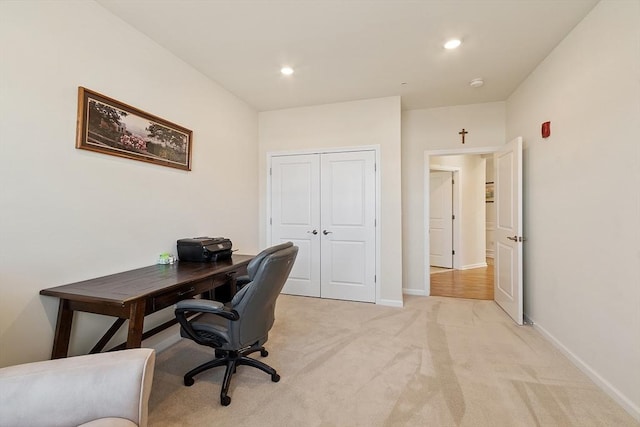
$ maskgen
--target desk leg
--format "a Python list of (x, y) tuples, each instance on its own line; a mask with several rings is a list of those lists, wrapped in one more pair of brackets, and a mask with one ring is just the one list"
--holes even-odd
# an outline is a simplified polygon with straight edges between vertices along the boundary
[(231, 295), (231, 299), (237, 292), (237, 278), (236, 273), (232, 273), (227, 275), (229, 282), (229, 286)]
[(61, 299), (59, 305), (57, 320), (52, 351), (51, 358), (56, 359), (67, 357), (71, 331), (73, 316), (73, 310), (70, 309), (68, 300)]
[(130, 305), (129, 314), (129, 321), (126, 348), (141, 348), (143, 330), (145, 307), (145, 301), (139, 301)]

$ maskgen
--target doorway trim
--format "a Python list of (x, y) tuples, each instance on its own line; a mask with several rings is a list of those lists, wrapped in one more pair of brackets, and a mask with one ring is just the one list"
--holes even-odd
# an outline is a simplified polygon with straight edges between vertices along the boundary
[[(429, 236), (430, 222), (429, 216), (430, 208), (430, 170), (436, 166), (430, 166), (431, 157), (453, 155), (478, 155), (495, 153), (503, 148), (499, 146), (489, 146), (487, 147), (448, 149), (430, 150), (424, 151), (424, 160), (423, 164), (424, 176), (424, 193), (423, 197), (424, 205), (424, 225), (423, 229), (424, 243), (423, 271), (424, 273), (424, 295), (430, 296), (430, 255), (430, 240)], [(457, 237), (453, 242), (459, 250), (460, 242), (462, 237), (460, 232), (455, 233), (456, 220), (454, 223), (454, 233)], [(454, 257), (454, 268), (456, 268), (456, 259), (459, 267), (459, 257)], [(456, 200), (454, 195), (454, 204), (460, 205), (460, 200)], [(458, 197), (460, 197), (460, 191), (458, 191)]]
[(270, 151), (266, 153), (266, 198), (265, 202), (266, 208), (266, 215), (265, 234), (267, 247), (270, 244), (272, 231), (271, 228), (271, 210), (272, 206), (271, 193), (271, 166), (273, 157), (283, 156), (348, 152), (363, 151), (374, 151), (375, 157), (375, 227), (375, 304), (389, 305), (388, 302), (381, 298), (381, 287), (382, 283), (381, 276), (381, 228), (380, 224), (381, 212), (381, 172), (379, 169), (381, 164), (380, 157), (380, 145), (363, 145), (361, 146), (333, 147), (329, 148), (309, 149), (300, 149), (276, 151)]

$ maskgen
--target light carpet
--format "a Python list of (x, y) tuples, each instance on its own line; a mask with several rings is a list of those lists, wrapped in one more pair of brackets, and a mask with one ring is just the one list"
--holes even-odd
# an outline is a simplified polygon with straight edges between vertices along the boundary
[(230, 386), (231, 405), (220, 407), (219, 394), (224, 368), (217, 368), (197, 376), (193, 387), (185, 387), (182, 382), (183, 373), (212, 358), (212, 350), (184, 339), (158, 355), (150, 404), (150, 426), (494, 426), (636, 426), (640, 425), (531, 327), (515, 325), (493, 301), (405, 296), (405, 308), (395, 308), (369, 304), (281, 295), (278, 300), (275, 323), (266, 346), (270, 353), (264, 360), (276, 369), (283, 379), (274, 384), (268, 375), (251, 367), (239, 366)]

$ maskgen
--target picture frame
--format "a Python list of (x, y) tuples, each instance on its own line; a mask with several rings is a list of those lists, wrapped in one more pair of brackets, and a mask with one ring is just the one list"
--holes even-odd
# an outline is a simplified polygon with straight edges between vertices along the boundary
[(486, 182), (485, 187), (485, 199), (486, 203), (494, 203), (494, 182)]
[(192, 145), (192, 131), (181, 126), (106, 96), (83, 87), (78, 87), (78, 103), (76, 148), (155, 164), (190, 171), (191, 169)]

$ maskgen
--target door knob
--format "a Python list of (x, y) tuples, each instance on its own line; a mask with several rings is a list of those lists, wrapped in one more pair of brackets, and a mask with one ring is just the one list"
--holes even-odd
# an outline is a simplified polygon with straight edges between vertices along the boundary
[(323, 230), (323, 234), (326, 235), (333, 233), (329, 231), (328, 232), (325, 228), (325, 230)]
[(517, 243), (518, 239), (517, 236), (512, 236), (514, 237), (507, 236), (507, 239), (514, 241), (516, 241)]
[(306, 232), (309, 234), (317, 235), (318, 233), (318, 231), (314, 229), (315, 230), (309, 231)]

